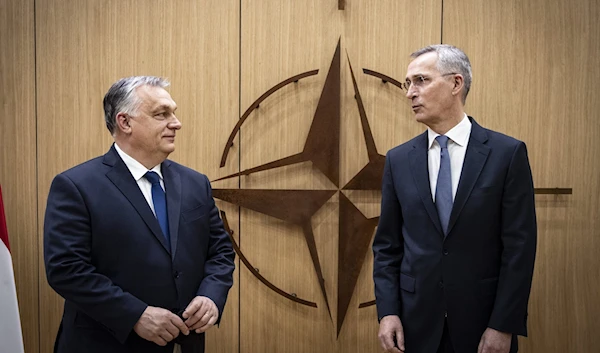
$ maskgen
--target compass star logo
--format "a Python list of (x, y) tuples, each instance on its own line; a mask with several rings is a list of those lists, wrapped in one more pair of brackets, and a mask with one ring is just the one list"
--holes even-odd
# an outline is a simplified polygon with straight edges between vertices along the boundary
[[(271, 162), (220, 178), (216, 181), (247, 175), (262, 171), (305, 162), (310, 162), (337, 187), (332, 190), (280, 190), (258, 189), (213, 189), (213, 195), (218, 199), (300, 226), (304, 235), (327, 309), (331, 318), (331, 304), (327, 293), (311, 223), (312, 216), (331, 198), (337, 193), (339, 194), (339, 235), (338, 264), (337, 335), (339, 336), (353, 293), (379, 217), (367, 218), (344, 194), (341, 190), (381, 190), (381, 186), (385, 157), (378, 153), (352, 67), (348, 57), (348, 62), (368, 155), (368, 162), (347, 184), (340, 187), (339, 175), (340, 165), (340, 71), (341, 62), (340, 45), (338, 41), (303, 150), (299, 153)], [(254, 110), (273, 93), (287, 85), (317, 74), (319, 70), (312, 70), (292, 77), (271, 88), (255, 101), (244, 113), (231, 133), (223, 153), (220, 166), (225, 166), (229, 151), (238, 132)], [(276, 286), (258, 272), (244, 255), (232, 237), (234, 247), (244, 265), (262, 282), (271, 289), (281, 295), (298, 303), (317, 308), (316, 303), (285, 292)], [(389, 77), (371, 70), (363, 69), (365, 74), (377, 77), (402, 89), (402, 84)], [(222, 216), (227, 230), (229, 228), (226, 216), (222, 211)], [(374, 304), (374, 301), (359, 305), (365, 307)]]

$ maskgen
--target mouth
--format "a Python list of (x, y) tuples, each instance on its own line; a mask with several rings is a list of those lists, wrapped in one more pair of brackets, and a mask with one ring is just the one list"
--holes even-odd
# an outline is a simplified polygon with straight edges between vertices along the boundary
[(423, 106), (419, 105), (412, 105), (412, 110), (415, 111), (421, 108)]

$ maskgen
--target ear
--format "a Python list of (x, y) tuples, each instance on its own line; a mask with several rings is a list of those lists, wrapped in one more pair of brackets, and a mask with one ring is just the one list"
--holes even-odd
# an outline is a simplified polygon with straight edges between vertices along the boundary
[(460, 95), (464, 88), (464, 77), (460, 74), (455, 74), (453, 78), (453, 81), (454, 87), (452, 91), (452, 94), (455, 95)]
[(129, 134), (131, 131), (130, 120), (130, 116), (125, 113), (121, 112), (119, 112), (116, 117), (116, 121), (117, 129), (121, 131), (126, 134)]

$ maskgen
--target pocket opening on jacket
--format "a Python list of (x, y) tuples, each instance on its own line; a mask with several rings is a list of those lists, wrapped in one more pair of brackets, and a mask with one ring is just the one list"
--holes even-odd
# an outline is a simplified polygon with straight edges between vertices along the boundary
[(400, 288), (408, 292), (414, 293), (415, 291), (415, 282), (416, 282), (415, 278), (409, 275), (402, 273), (400, 273)]

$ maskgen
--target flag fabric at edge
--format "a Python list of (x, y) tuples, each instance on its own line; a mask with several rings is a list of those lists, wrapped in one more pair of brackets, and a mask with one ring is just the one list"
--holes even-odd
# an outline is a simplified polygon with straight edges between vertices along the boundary
[(24, 350), (15, 283), (13, 268), (8, 239), (8, 235), (3, 203), (1, 185), (0, 187), (0, 353), (24, 353)]

